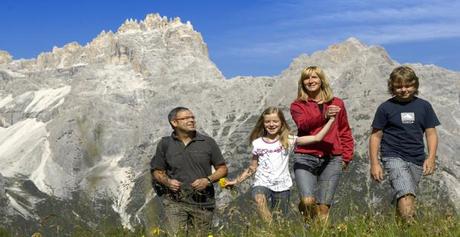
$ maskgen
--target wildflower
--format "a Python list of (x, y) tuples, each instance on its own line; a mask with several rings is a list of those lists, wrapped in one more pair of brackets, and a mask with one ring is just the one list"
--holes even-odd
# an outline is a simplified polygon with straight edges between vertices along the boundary
[(226, 178), (220, 178), (218, 182), (220, 187), (223, 188), (227, 187), (226, 186), (226, 180), (227, 182)]
[(339, 232), (347, 232), (347, 225), (343, 223), (342, 223), (338, 225), (337, 228)]
[(161, 231), (162, 230), (158, 227), (153, 227), (155, 228), (152, 228), (150, 232), (152, 236), (156, 236), (160, 235)]
[(34, 232), (36, 233), (33, 233), (31, 237), (42, 237), (42, 234), (38, 232)]

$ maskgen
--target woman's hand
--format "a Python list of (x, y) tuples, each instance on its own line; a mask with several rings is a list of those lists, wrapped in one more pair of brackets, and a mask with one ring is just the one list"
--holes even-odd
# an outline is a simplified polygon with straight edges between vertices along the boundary
[(326, 119), (328, 119), (332, 117), (334, 117), (340, 112), (341, 108), (338, 106), (334, 105), (330, 105), (329, 107), (328, 105), (325, 115)]

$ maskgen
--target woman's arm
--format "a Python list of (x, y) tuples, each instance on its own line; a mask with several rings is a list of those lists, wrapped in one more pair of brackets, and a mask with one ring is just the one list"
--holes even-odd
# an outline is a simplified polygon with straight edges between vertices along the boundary
[(299, 145), (304, 145), (312, 143), (321, 141), (330, 129), (332, 125), (335, 120), (335, 117), (331, 117), (321, 130), (315, 135), (310, 136), (306, 136), (298, 137), (296, 141), (296, 144)]
[(257, 156), (253, 156), (251, 161), (249, 167), (242, 172), (236, 179), (232, 180), (227, 180), (225, 183), (225, 187), (237, 185), (241, 183), (251, 176), (256, 172), (258, 165), (258, 158)]
[(336, 120), (337, 118), (337, 123), (340, 142), (342, 147), (342, 151), (343, 161), (348, 164), (353, 158), (354, 148), (354, 141), (349, 123), (346, 109), (344, 103), (343, 105), (342, 103), (340, 112), (337, 115)]

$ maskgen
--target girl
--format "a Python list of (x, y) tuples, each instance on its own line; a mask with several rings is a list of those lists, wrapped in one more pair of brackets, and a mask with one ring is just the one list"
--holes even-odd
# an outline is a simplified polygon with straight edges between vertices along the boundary
[(279, 209), (283, 214), (287, 214), (290, 194), (290, 189), (292, 182), (288, 167), (288, 162), (289, 154), (296, 143), (301, 145), (321, 141), (331, 126), (335, 118), (331, 117), (324, 127), (317, 135), (298, 137), (290, 135), (290, 129), (281, 110), (275, 107), (269, 107), (262, 113), (250, 135), (250, 141), (253, 147), (252, 154), (252, 158), (249, 167), (245, 170), (235, 179), (226, 181), (225, 187), (239, 184), (255, 173), (255, 179), (252, 192), (259, 213), (262, 219), (270, 223), (272, 220), (272, 214), (270, 210)]

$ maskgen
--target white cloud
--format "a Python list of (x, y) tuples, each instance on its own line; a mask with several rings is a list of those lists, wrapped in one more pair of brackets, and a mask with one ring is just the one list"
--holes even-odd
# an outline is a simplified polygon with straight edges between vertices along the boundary
[(228, 39), (232, 39), (231, 47), (226, 47), (226, 52), (220, 52), (221, 55), (256, 57), (276, 56), (317, 50), (347, 38), (353, 36), (369, 44), (382, 44), (460, 37), (460, 9), (460, 1), (425, 1), (421, 0), (395, 1), (387, 1), (379, 0), (368, 3), (361, 1), (352, 1), (342, 2), (326, 0), (315, 5), (308, 1), (289, 1), (281, 3), (273, 3), (272, 10), (264, 13), (268, 21), (273, 21), (263, 26), (246, 25), (233, 32), (228, 32)]
[(399, 25), (391, 25), (380, 27), (374, 31), (364, 32), (356, 32), (357, 37), (367, 42), (380, 44), (393, 43), (405, 42), (436, 39), (445, 38), (453, 38), (460, 37), (460, 28), (459, 26), (460, 22), (449, 22), (451, 23), (439, 24), (433, 23), (429, 24)]
[(325, 43), (319, 39), (310, 39), (300, 38), (294, 37), (296, 38), (290, 38), (279, 40), (266, 41), (255, 43), (250, 44), (242, 45), (238, 47), (229, 48), (226, 52), (222, 52), (228, 55), (237, 56), (246, 55), (250, 58), (252, 54), (256, 57), (260, 57), (260, 55), (271, 56), (275, 56), (289, 52), (296, 51), (301, 47), (306, 50), (315, 49), (322, 46)]

